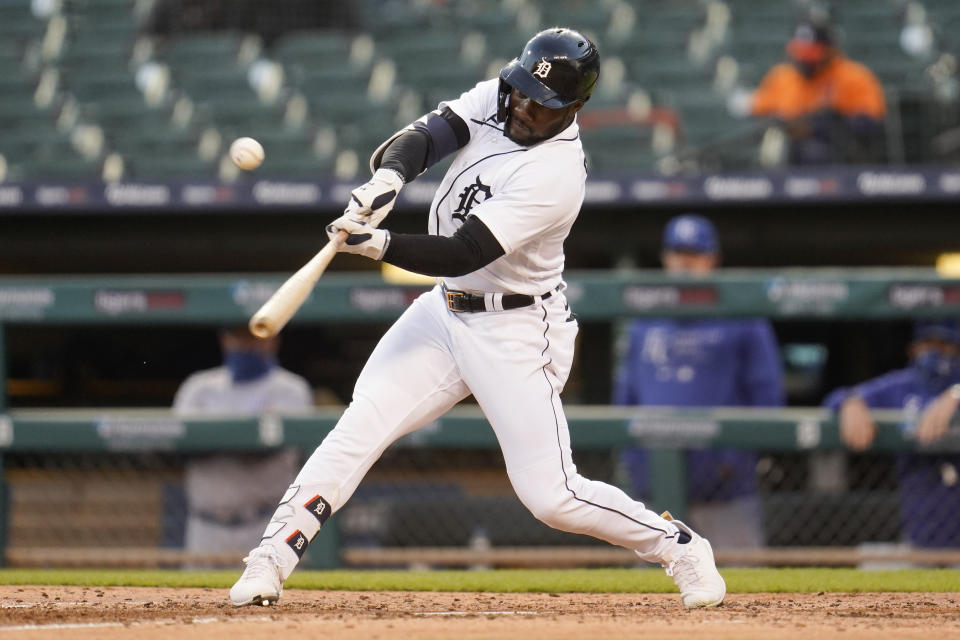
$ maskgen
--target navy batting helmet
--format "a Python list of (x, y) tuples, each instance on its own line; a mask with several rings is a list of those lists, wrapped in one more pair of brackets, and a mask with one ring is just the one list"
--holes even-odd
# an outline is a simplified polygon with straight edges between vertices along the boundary
[(512, 86), (537, 103), (549, 108), (562, 108), (578, 101), (587, 101), (599, 77), (600, 60), (598, 51), (594, 43), (577, 31), (566, 28), (555, 27), (540, 32), (528, 41), (521, 56), (504, 66), (500, 73), (500, 88), (498, 106), (498, 120), (505, 121), (507, 113), (507, 100)]

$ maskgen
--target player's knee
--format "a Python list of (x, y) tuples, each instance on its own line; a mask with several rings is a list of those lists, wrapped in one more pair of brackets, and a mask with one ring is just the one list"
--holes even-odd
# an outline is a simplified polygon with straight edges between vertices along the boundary
[(522, 501), (536, 519), (553, 528), (565, 531), (574, 531), (576, 527), (573, 519), (573, 506), (567, 496), (550, 495), (529, 497)]

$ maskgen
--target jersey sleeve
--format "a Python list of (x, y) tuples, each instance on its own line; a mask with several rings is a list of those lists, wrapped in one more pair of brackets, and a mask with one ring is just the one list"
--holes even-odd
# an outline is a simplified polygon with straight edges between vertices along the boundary
[(172, 409), (175, 414), (186, 414), (195, 413), (201, 410), (202, 382), (197, 374), (192, 374), (180, 385), (175, 394)]
[(496, 104), (499, 86), (499, 78), (478, 82), (473, 88), (463, 93), (457, 98), (447, 101), (441, 102), (438, 108), (437, 113), (445, 106), (461, 118), (467, 126), (471, 139), (483, 125), (482, 123), (496, 116)]
[(829, 394), (822, 405), (836, 412), (846, 399), (853, 396), (860, 397), (871, 408), (902, 409), (904, 400), (910, 391), (911, 385), (910, 370), (903, 369), (894, 371), (866, 381), (852, 387), (839, 388)]
[[(434, 143), (438, 143), (441, 151), (426, 165), (429, 166), (454, 149), (464, 146), (474, 135), (484, 121), (496, 114), (496, 102), (499, 80), (494, 79), (480, 82), (473, 88), (465, 92), (458, 98), (443, 102), (434, 110), (422, 116), (402, 129), (396, 132), (377, 147), (370, 156), (369, 167), (372, 174), (379, 168), (384, 152), (399, 136), (408, 131), (419, 130), (438, 138)], [(459, 124), (451, 127), (449, 132), (444, 132), (443, 122), (446, 109), (460, 119), (465, 127), (465, 131), (461, 133)], [(444, 136), (453, 138), (448, 144), (443, 141)]]
[(565, 175), (562, 161), (548, 161), (545, 156), (536, 156), (519, 166), (508, 178), (497, 193), (477, 207), (472, 215), (476, 215), (484, 223), (500, 244), (507, 255), (533, 239), (578, 213), (584, 197), (584, 173)]

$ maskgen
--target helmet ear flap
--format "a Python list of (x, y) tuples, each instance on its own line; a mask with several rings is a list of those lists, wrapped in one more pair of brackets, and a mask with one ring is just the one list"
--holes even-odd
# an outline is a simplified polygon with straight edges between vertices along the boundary
[(509, 98), (512, 88), (502, 77), (499, 81), (499, 86), (496, 117), (498, 122), (505, 122), (508, 114), (508, 104)]

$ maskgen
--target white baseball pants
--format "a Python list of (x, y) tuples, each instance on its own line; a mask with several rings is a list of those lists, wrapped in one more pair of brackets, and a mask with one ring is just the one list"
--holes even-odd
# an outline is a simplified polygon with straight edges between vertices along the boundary
[(353, 399), (336, 426), (305, 463), (264, 537), (285, 539), (298, 529), (310, 540), (317, 531), (316, 520), (303, 513), (301, 502), (322, 494), (335, 512), (348, 500), (367, 471), (392, 442), (434, 420), (472, 393), (492, 426), (502, 450), (509, 479), (521, 502), (541, 521), (559, 530), (590, 535), (635, 551), (644, 561), (659, 562), (672, 558), (676, 542), (677, 528), (612, 485), (586, 479), (579, 474), (572, 459), (568, 427), (559, 398), (572, 364), (577, 328), (561, 292), (532, 307), (499, 312), (455, 313), (448, 309), (439, 286), (419, 297), (380, 340), (357, 380)]

